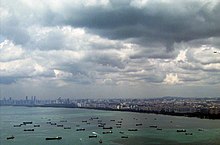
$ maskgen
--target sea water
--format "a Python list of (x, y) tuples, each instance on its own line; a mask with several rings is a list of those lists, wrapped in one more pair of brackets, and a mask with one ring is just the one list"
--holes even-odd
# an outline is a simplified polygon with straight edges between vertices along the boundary
[[(153, 114), (129, 112), (96, 110), (88, 109), (66, 108), (38, 107), (26, 107), (4, 106), (0, 106), (0, 145), (96, 145), (100, 144), (107, 145), (159, 145), (157, 144), (166, 145), (177, 145), (181, 144), (192, 145), (220, 145), (220, 120), (213, 120), (194, 118), (171, 116)], [(107, 134), (103, 134), (103, 131), (110, 131), (97, 126), (99, 122), (106, 123), (105, 127), (112, 127), (112, 133)], [(57, 136), (61, 136), (62, 140), (45, 140), (46, 137), (55, 137)], [(33, 124), (23, 125), (20, 127), (15, 127), (13, 126), (21, 124), (25, 121), (32, 121)], [(192, 133), (192, 135), (185, 135), (185, 132), (178, 133), (176, 129), (186, 129), (187, 133)], [(58, 127), (55, 125), (48, 124), (47, 122), (58, 123), (56, 124), (64, 125), (64, 127)], [(96, 134), (98, 138), (90, 138), (88, 136)], [(85, 131), (76, 131), (77, 128), (85, 128)], [(121, 128), (117, 128), (116, 124), (122, 122)], [(8, 140), (6, 138), (13, 135), (16, 138)], [(34, 131), (24, 131), (24, 129), (32, 129), (33, 127)], [(128, 131), (128, 129), (136, 129), (139, 131)], [(34, 124), (40, 125), (40, 127), (34, 127)], [(156, 125), (157, 128), (152, 128), (151, 125)], [(71, 127), (71, 129), (63, 129), (65, 127)], [(123, 136), (127, 136), (129, 138), (120, 138)], [(163, 129), (158, 131), (157, 127)], [(136, 126), (136, 124), (141, 124), (143, 125)], [(102, 139), (102, 143), (98, 142)], [(201, 132), (197, 129), (203, 130)]]

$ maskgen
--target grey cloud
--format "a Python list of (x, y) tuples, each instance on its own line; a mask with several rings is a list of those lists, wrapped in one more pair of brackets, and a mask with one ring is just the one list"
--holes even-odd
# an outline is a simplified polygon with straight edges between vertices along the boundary
[(60, 64), (57, 66), (58, 68), (59, 69), (69, 72), (73, 75), (79, 75), (79, 74), (81, 75), (88, 76), (88, 73), (90, 72), (86, 71), (86, 68), (90, 69), (91, 66), (87, 64), (81, 62), (79, 63), (66, 63)]
[(55, 50), (64, 48), (64, 43), (65, 43), (64, 39), (65, 37), (62, 33), (58, 32), (51, 32), (49, 33), (40, 40), (38, 41), (33, 40), (32, 42), (35, 42), (35, 44), (32, 43), (28, 45), (33, 47), (34, 44), (36, 49), (37, 48), (43, 50), (51, 50), (55, 49)]
[(220, 55), (212, 52), (217, 50), (216, 48), (204, 47), (200, 49), (193, 48), (189, 49), (186, 54), (188, 62), (180, 65), (184, 67), (183, 68), (193, 69), (195, 70), (212, 71), (220, 71)]
[(199, 39), (193, 40), (188, 42), (190, 46), (199, 47), (201, 47), (203, 45), (207, 45), (208, 47), (212, 47), (212, 46), (216, 48), (216, 49), (220, 49), (220, 37), (209, 37), (211, 38)]
[(190, 81), (191, 83), (200, 82), (205, 79), (207, 79), (207, 76), (201, 75), (200, 76), (198, 71), (193, 72), (195, 73), (192, 72), (188, 73), (183, 73), (179, 75), (181, 81), (188, 83), (187, 82), (189, 83)]
[(122, 61), (117, 55), (117, 53), (107, 52), (96, 52), (92, 51), (94, 52), (89, 53), (87, 57), (86, 56), (85, 61), (94, 62), (92, 63), (97, 64), (105, 66), (116, 67), (120, 69), (122, 69), (126, 66), (125, 65)]
[(220, 83), (220, 78), (218, 77), (220, 74), (220, 72), (211, 72), (210, 75), (212, 77), (210, 77), (205, 80), (208, 84), (215, 85)]
[[(132, 1), (126, 0), (124, 2), (111, 0), (107, 6), (96, 5), (92, 6), (87, 6), (74, 2), (71, 6), (69, 2), (64, 1), (61, 7), (57, 10), (54, 9), (53, 4), (46, 2), (40, 3), (39, 7), (32, 9), (22, 3), (18, 2), (19, 6), (17, 10), (17, 15), (13, 12), (13, 8), (8, 10), (13, 14), (7, 17), (5, 21), (2, 21), (3, 35), (11, 39), (18, 44), (22, 44), (28, 41), (30, 36), (26, 31), (26, 25), (31, 25), (36, 24), (44, 26), (60, 26), (69, 25), (76, 27), (86, 28), (88, 32), (94, 33), (110, 39), (128, 39), (133, 42), (146, 46), (150, 44), (161, 43), (166, 47), (168, 51), (172, 51), (174, 48), (173, 44), (176, 42), (189, 41), (213, 37), (220, 37), (220, 20), (218, 19), (220, 16), (220, 4), (217, 0), (213, 2), (209, 1), (206, 2), (197, 0), (195, 1), (188, 1), (183, 0), (170, 2), (152, 1), (148, 1), (147, 4), (139, 8), (131, 5)], [(55, 44), (49, 43), (45, 46), (43, 41), (39, 43), (40, 47), (44, 47), (48, 49), (58, 47), (62, 40), (62, 36), (58, 36), (57, 34), (51, 34), (45, 41), (55, 40)], [(3, 6), (12, 5), (12, 2), (5, 2), (4, 0)]]
[(147, 83), (158, 83), (158, 84), (163, 82), (163, 81), (165, 77), (165, 75), (163, 74), (158, 74), (160, 73), (153, 74), (153, 73), (149, 75), (144, 76), (146, 77), (141, 77), (137, 79), (139, 80), (143, 80)]
[[(65, 78), (60, 78), (63, 80), (70, 83), (83, 84), (91, 84), (95, 83), (96, 75), (95, 68), (95, 64), (93, 64), (85, 62), (80, 62), (78, 63), (65, 63), (57, 65), (57, 69), (64, 71), (71, 74), (71, 75)], [(56, 69), (55, 67), (54, 69)]]
[(87, 77), (87, 76), (80, 74), (76, 75), (75, 75), (69, 78), (65, 79), (62, 79), (65, 81), (71, 83), (78, 84), (87, 85), (95, 83), (94, 82), (94, 80), (90, 78)]
[[(73, 9), (69, 8), (73, 15), (66, 20), (64, 19), (65, 24), (69, 24), (78, 27), (87, 27), (90, 32), (97, 33), (105, 37), (112, 39), (124, 39), (133, 38), (137, 39), (142, 38), (142, 41), (152, 42), (156, 43), (161, 42), (166, 46), (168, 50), (172, 50), (174, 42), (188, 41), (196, 39), (207, 38), (217, 36), (215, 37), (220, 37), (220, 22), (217, 18), (219, 17), (219, 7), (219, 3), (214, 6), (214, 8), (210, 8), (211, 3), (204, 3), (200, 1), (178, 1), (173, 3), (165, 4), (157, 2), (151, 2), (142, 9), (136, 8), (129, 5), (130, 1), (127, 1), (127, 4), (116, 3), (110, 8), (103, 8), (91, 7), (83, 9)], [(77, 18), (74, 13), (80, 14)]]
[[(28, 33), (25, 28), (19, 27), (15, 25), (17, 24), (8, 24), (10, 25), (6, 24), (1, 24), (1, 34), (6, 38), (10, 40), (14, 40), (12, 41), (15, 42), (17, 44), (26, 44), (26, 41), (27, 43), (30, 39), (30, 37)], [(12, 25), (14, 26), (11, 26)]]
[(10, 77), (5, 77), (1, 76), (0, 79), (0, 84), (11, 84), (16, 82), (16, 78)]
[(157, 45), (158, 46), (147, 47), (140, 49), (135, 53), (131, 55), (130, 56), (131, 59), (149, 58), (156, 59), (171, 59), (176, 57), (178, 53), (178, 51), (174, 51), (167, 53), (167, 52), (166, 48), (160, 45), (159, 46)]

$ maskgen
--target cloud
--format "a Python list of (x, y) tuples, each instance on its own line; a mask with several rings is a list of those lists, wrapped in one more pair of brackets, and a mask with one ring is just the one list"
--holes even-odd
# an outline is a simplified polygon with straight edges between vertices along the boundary
[[(109, 2), (107, 7), (101, 7), (97, 5), (92, 7), (85, 7), (82, 11), (81, 7), (77, 8), (67, 8), (74, 15), (70, 15), (66, 20), (64, 17), (63, 21), (70, 25), (78, 27), (86, 27), (89, 31), (93, 33), (97, 33), (102, 36), (111, 39), (134, 39), (135, 41), (139, 41), (145, 46), (149, 43), (161, 43), (169, 50), (174, 50), (173, 46), (174, 42), (187, 41), (215, 36), (219, 37), (220, 33), (219, 20), (215, 19), (219, 16), (219, 5), (220, 5), (218, 1), (172, 1), (159, 1), (143, 1), (138, 3), (137, 1)], [(74, 13), (78, 15), (76, 17)]]
[(165, 83), (167, 84), (174, 85), (180, 83), (179, 79), (177, 75), (178, 74), (174, 74), (170, 73), (171, 74), (167, 74), (165, 79), (164, 80)]
[(5, 62), (10, 61), (23, 58), (24, 52), (22, 48), (20, 47), (22, 46), (17, 46), (12, 43), (12, 42), (8, 40), (4, 40), (1, 44), (0, 42), (0, 51), (1, 55), (0, 60), (2, 62), (7, 61)]
[[(95, 0), (59, 0), (39, 1), (19, 0), (15, 2), (11, 0), (2, 0), (0, 9), (1, 15), (0, 50), (1, 55), (0, 60), (0, 84), (9, 87), (21, 86), (52, 90), (68, 88), (64, 91), (73, 90), (74, 86), (79, 95), (83, 90), (84, 87), (95, 87), (103, 95), (105, 91), (115, 95), (121, 92), (119, 88), (123, 90), (122, 94), (136, 94), (145, 96), (149, 90), (153, 95), (153, 91), (164, 88), (169, 85), (175, 93), (175, 88), (179, 86), (186, 87), (190, 86), (195, 87), (200, 86), (215, 87), (220, 85), (220, 21), (216, 18), (220, 17), (220, 4), (218, 0), (209, 1), (203, 0), (181, 0), (177, 1), (169, 0), (122, 0), (118, 1), (112, 0), (103, 0), (99, 1)], [(115, 88), (116, 92), (108, 92), (108, 87)], [(219, 90), (214, 92), (219, 95)], [(18, 87), (18, 90), (22, 91), (22, 88)], [(80, 94), (91, 94), (89, 92)]]
[[(119, 1), (120, 2), (106, 0), (100, 1), (54, 1), (52, 4), (51, 1), (39, 1), (32, 3), (25, 1), (17, 1), (18, 5), (14, 6), (12, 1), (3, 1), (2, 4), (3, 8), (1, 9), (3, 16), (2, 26), (4, 31), (2, 33), (14, 41), (21, 44), (29, 40), (30, 35), (26, 30), (26, 25), (57, 26), (70, 25), (74, 27), (86, 28), (88, 32), (100, 35), (103, 37), (110, 39), (130, 39), (131, 42), (137, 42), (145, 46), (152, 44), (156, 44), (161, 43), (169, 51), (174, 49), (173, 44), (176, 42), (188, 41), (213, 37), (219, 37), (220, 33), (220, 22), (217, 18), (219, 17), (220, 4), (217, 0), (213, 1), (203, 1), (199, 0), (193, 1), (186, 1), (182, 0), (178, 1), (161, 1), (157, 0), (153, 1), (144, 1), (146, 0), (139, 1), (135, 0)], [(57, 39), (58, 43), (62, 40), (62, 36), (54, 32), (51, 33), (49, 33), (48, 39)], [(48, 43), (48, 47), (50, 47), (51, 43)], [(16, 15), (14, 10), (16, 7)]]

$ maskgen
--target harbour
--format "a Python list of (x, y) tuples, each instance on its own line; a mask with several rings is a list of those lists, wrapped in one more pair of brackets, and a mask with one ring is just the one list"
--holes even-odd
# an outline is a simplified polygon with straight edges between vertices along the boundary
[[(39, 144), (56, 145), (75, 144), (98, 145), (96, 144), (113, 145), (130, 145), (134, 144), (138, 145), (159, 144), (202, 144), (219, 144), (220, 124), (220, 120), (207, 120), (196, 118), (192, 118), (173, 116), (150, 114), (137, 113), (133, 112), (107, 111), (87, 109), (65, 108), (23, 107), (1, 106), (1, 127), (1, 135), (0, 140), (2, 145), (28, 145), (32, 143)], [(21, 125), (20, 127), (14, 127), (14, 125), (18, 125), (26, 121), (31, 121), (32, 124)], [(35, 125), (39, 126), (34, 128), (34, 131), (22, 131), (25, 129), (32, 129)], [(48, 122), (59, 123), (60, 127), (48, 123)], [(101, 122), (104, 127), (97, 127)], [(117, 128), (119, 121), (121, 128)], [(90, 119), (98, 117), (100, 119)]]

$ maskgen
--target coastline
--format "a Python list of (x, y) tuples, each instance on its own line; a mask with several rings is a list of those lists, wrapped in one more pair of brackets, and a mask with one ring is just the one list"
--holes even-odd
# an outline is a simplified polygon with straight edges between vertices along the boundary
[(92, 109), (98, 110), (113, 111), (131, 112), (141, 113), (156, 114), (164, 115), (175, 116), (193, 117), (199, 118), (202, 119), (220, 119), (220, 114), (206, 114), (198, 112), (192, 113), (180, 113), (170, 112), (154, 111), (138, 110), (123, 109), (119, 109), (105, 108), (99, 108), (83, 107), (78, 107), (76, 108)]
[(129, 112), (144, 113), (153, 114), (157, 114), (173, 116), (179, 116), (190, 117), (194, 117), (202, 119), (212, 119), (212, 120), (216, 119), (220, 119), (220, 114), (210, 114), (198, 112), (190, 113), (180, 113), (174, 112), (156, 111), (139, 110), (125, 109), (118, 109), (110, 108), (92, 107), (79, 107), (73, 104), (46, 104), (44, 105), (0, 105), (1, 106), (16, 106), (33, 107), (46, 107), (63, 108), (70, 108), (87, 109), (101, 110), (108, 111), (116, 111)]

